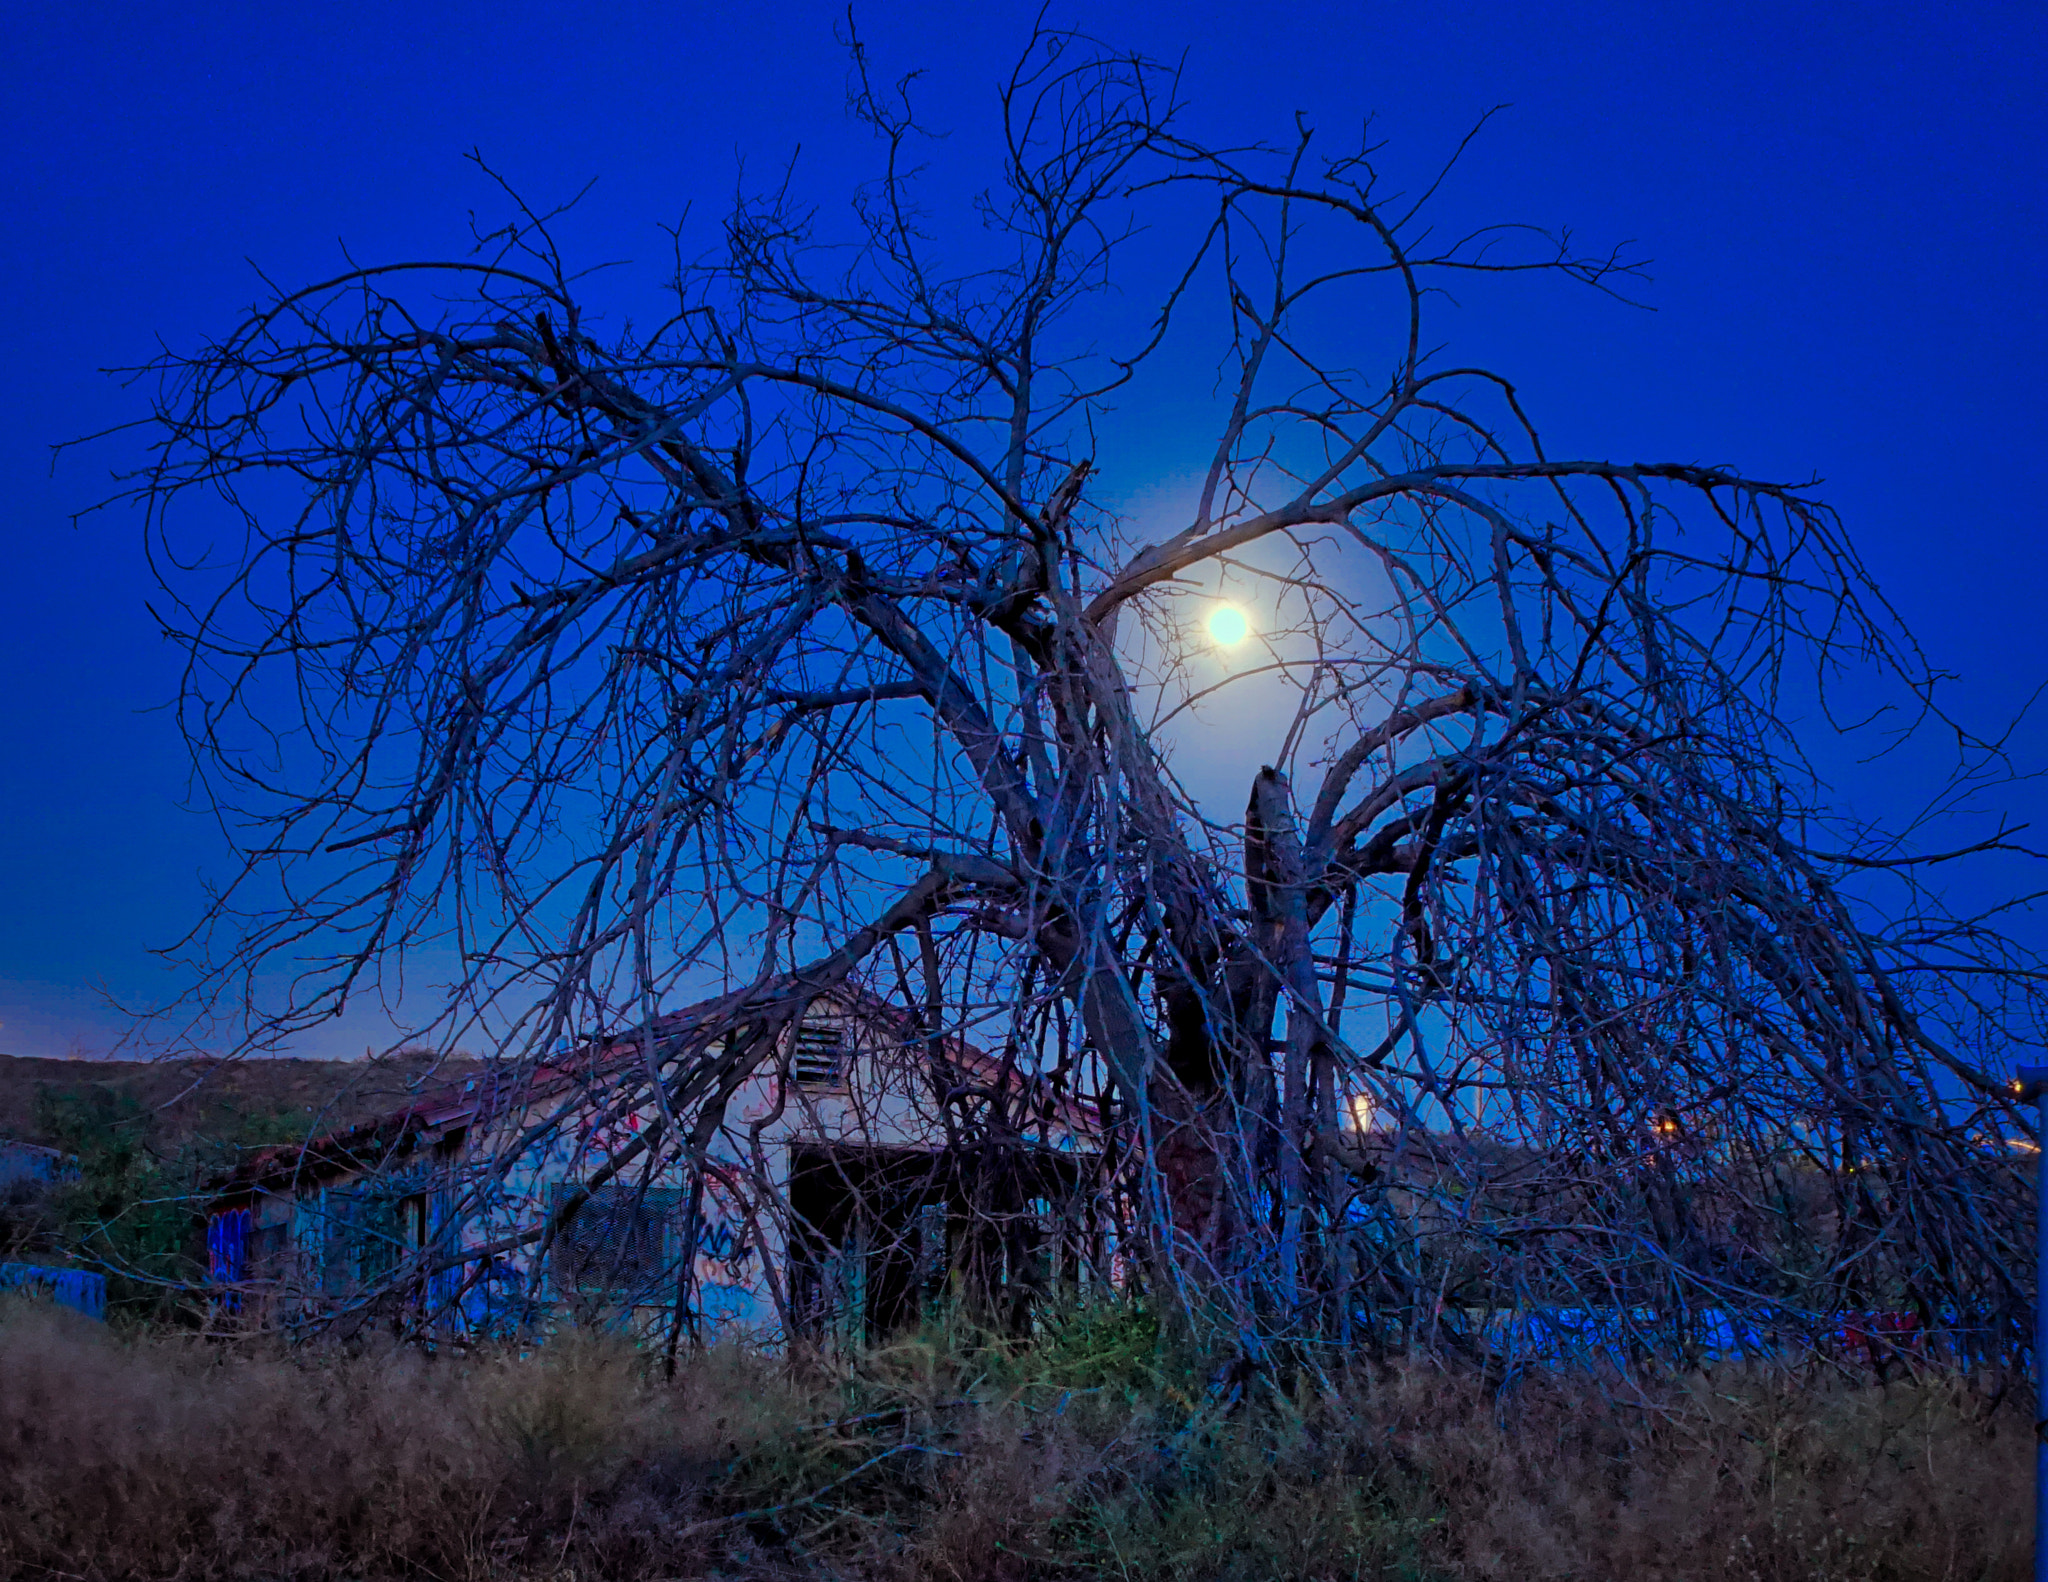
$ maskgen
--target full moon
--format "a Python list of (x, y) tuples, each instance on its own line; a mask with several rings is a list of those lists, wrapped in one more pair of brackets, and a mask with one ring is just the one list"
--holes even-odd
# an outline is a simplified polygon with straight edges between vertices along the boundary
[(1221, 647), (1232, 647), (1245, 640), (1250, 635), (1250, 625), (1244, 612), (1231, 604), (1218, 604), (1211, 611), (1207, 623), (1210, 636)]

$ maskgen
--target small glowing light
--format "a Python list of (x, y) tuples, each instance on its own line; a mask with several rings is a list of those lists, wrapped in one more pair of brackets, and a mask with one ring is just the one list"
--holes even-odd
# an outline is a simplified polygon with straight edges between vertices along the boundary
[(1362, 1132), (1369, 1129), (1374, 1113), (1372, 1102), (1368, 1095), (1355, 1095), (1349, 1099), (1347, 1108), (1351, 1129)]
[(1244, 641), (1250, 634), (1250, 623), (1243, 611), (1231, 604), (1219, 603), (1212, 608), (1207, 623), (1210, 636), (1221, 647), (1232, 647)]

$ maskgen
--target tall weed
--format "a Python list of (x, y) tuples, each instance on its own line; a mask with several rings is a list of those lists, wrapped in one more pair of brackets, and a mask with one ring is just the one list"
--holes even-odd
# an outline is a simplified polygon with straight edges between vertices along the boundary
[(1420, 1367), (1235, 1379), (1137, 1313), (1112, 1308), (1073, 1315), (1029, 1346), (938, 1328), (848, 1362), (713, 1353), (690, 1360), (674, 1381), (619, 1338), (571, 1332), (532, 1353), (436, 1358), (396, 1349), (290, 1354), (172, 1334), (118, 1334), (32, 1302), (0, 1302), (0, 1577), (352, 1579), (882, 1578), (1213, 1582), (1385, 1578), (1432, 1582), (1631, 1578), (1660, 1582), (2003, 1582), (2024, 1575), (2030, 1424), (1952, 1381), (1873, 1383), (1761, 1373), (1694, 1378), (1647, 1395), (1575, 1375), (1527, 1378), (1514, 1388)]

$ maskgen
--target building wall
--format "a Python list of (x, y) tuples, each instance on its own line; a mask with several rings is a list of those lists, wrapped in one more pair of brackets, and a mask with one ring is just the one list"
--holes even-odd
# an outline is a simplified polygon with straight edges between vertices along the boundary
[[(922, 1046), (906, 1047), (829, 1011), (794, 1029), (779, 1068), (758, 1070), (737, 1090), (711, 1147), (701, 1189), (679, 1162), (649, 1174), (636, 1159), (586, 1205), (546, 1251), (531, 1241), (432, 1275), (414, 1295), (434, 1328), (470, 1335), (525, 1332), (554, 1314), (578, 1311), (664, 1332), (671, 1323), (688, 1205), (693, 1189), (702, 1193), (688, 1307), (704, 1337), (774, 1345), (791, 1318), (853, 1333), (866, 1311), (863, 1285), (872, 1257), (849, 1228), (841, 1248), (808, 1244), (792, 1257), (787, 1209), (795, 1162), (834, 1157), (832, 1150), (935, 1156), (947, 1140)], [(471, 1127), (453, 1144), (423, 1147), (377, 1171), (334, 1172), (317, 1184), (286, 1192), (258, 1193), (249, 1204), (248, 1251), (237, 1270), (216, 1269), (216, 1279), (259, 1287), (273, 1311), (285, 1316), (342, 1311), (418, 1247), (488, 1249), (533, 1229), (661, 1119), (651, 1106), (608, 1116), (603, 1084), (587, 1092), (562, 1082)], [(905, 1261), (930, 1260), (932, 1205), (904, 1199), (892, 1232), (915, 1248), (896, 1247), (883, 1273), (901, 1285)], [(1071, 1153), (1076, 1139), (1062, 1132), (1046, 1141)]]

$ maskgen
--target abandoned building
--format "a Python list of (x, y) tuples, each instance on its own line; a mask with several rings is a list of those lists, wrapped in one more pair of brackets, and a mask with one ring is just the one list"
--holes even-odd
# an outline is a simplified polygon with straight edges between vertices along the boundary
[(794, 1334), (850, 1343), (903, 1327), (944, 1302), (970, 1298), (1019, 1323), (1040, 1293), (1099, 1275), (1114, 1252), (1100, 1209), (1098, 1128), (1089, 1110), (960, 1039), (929, 1039), (907, 1015), (857, 990), (813, 1002), (735, 1093), (697, 1171), (665, 1138), (659, 1095), (635, 1075), (678, 1058), (701, 1007), (658, 1019), (648, 1035), (594, 1042), (539, 1067), (493, 1068), (353, 1129), (261, 1152), (218, 1181), (206, 1216), (209, 1275), (225, 1308), (281, 1325), (353, 1324), (394, 1318), (417, 1332), (455, 1337), (527, 1333), (565, 1315), (611, 1318), (650, 1332), (687, 1326), (698, 1336), (774, 1344)]

